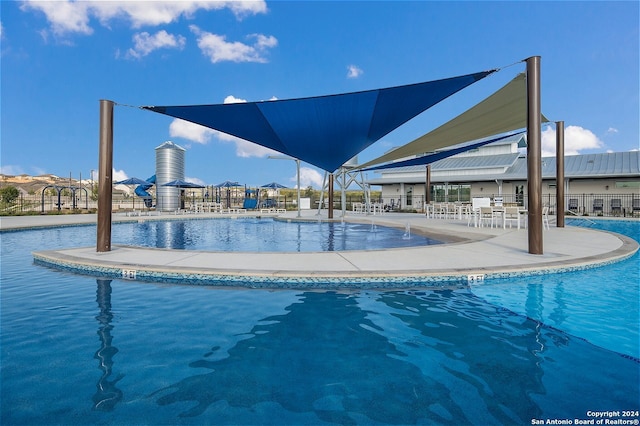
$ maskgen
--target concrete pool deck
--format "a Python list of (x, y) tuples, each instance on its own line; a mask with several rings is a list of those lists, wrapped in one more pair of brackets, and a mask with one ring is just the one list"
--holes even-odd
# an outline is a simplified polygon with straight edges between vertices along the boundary
[[(386, 226), (405, 228), (409, 223), (412, 233), (420, 232), (450, 242), (445, 244), (398, 249), (301, 253), (263, 252), (213, 252), (148, 248), (113, 245), (110, 252), (96, 252), (95, 246), (33, 252), (36, 263), (74, 272), (116, 278), (200, 284), (269, 287), (310, 286), (381, 287), (418, 286), (422, 283), (458, 283), (479, 278), (497, 278), (518, 275), (534, 275), (583, 269), (618, 261), (633, 255), (638, 248), (636, 241), (624, 236), (582, 227), (557, 228), (552, 222), (550, 229), (543, 231), (543, 255), (528, 254), (528, 230), (513, 228), (478, 228), (467, 225), (467, 220), (428, 219), (423, 214), (395, 213), (372, 216), (355, 215), (348, 212), (344, 220)], [(0, 230), (6, 230), (96, 223), (96, 215), (61, 215), (57, 216), (21, 216), (0, 218)], [(256, 214), (222, 215), (218, 214), (170, 215), (131, 217), (119, 213), (113, 215), (113, 222), (157, 220), (179, 220), (230, 217), (250, 217)], [(326, 211), (318, 216), (315, 210), (302, 212), (302, 220), (326, 220)], [(297, 220), (295, 211), (278, 216), (283, 220)], [(342, 212), (336, 210), (334, 220), (340, 221)]]

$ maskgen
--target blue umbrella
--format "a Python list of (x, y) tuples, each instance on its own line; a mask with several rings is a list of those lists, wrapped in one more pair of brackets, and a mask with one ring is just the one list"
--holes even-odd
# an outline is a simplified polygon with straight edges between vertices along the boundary
[(238, 187), (241, 186), (238, 182), (232, 181), (226, 181), (214, 186), (217, 188), (227, 188), (227, 207), (230, 207), (231, 202), (230, 189), (230, 188), (234, 187)]
[(272, 182), (268, 184), (266, 184), (261, 186), (261, 188), (274, 189), (278, 189), (285, 188), (287, 187), (276, 182)]
[[(116, 182), (113, 184), (120, 185), (138, 185), (138, 188), (143, 185), (145, 186), (145, 190), (151, 186), (151, 183), (145, 180), (136, 177), (132, 177), (127, 179)], [(135, 194), (143, 198), (147, 198), (143, 195), (137, 193), (138, 189), (136, 189)], [(135, 210), (135, 198), (136, 197), (132, 198), (133, 207)], [(149, 194), (145, 192), (148, 197)]]
[[(166, 186), (173, 187), (181, 189), (191, 189), (204, 188), (204, 186), (199, 184), (178, 179), (171, 181), (164, 184), (161, 186)], [(192, 203), (193, 201), (195, 196), (192, 192)]]
[(148, 185), (151, 183), (147, 181), (139, 178), (133, 177), (120, 181), (116, 182), (113, 184), (132, 185)]
[(194, 183), (178, 179), (166, 183), (161, 186), (167, 186), (174, 187), (182, 189), (203, 188), (204, 188), (204, 186), (199, 184)]
[(216, 185), (214, 186), (216, 187), (221, 188), (225, 187), (224, 188), (238, 187), (241, 186), (238, 182), (232, 181), (226, 181)]

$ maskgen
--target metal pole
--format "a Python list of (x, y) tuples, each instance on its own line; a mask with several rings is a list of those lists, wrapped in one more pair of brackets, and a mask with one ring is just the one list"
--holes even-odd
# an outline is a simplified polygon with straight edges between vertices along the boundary
[(542, 223), (542, 182), (541, 159), (541, 123), (540, 56), (534, 56), (526, 59), (527, 81), (527, 168), (528, 190), (528, 245), (530, 254), (543, 254)]
[(565, 225), (565, 202), (564, 169), (564, 121), (558, 121), (556, 124), (556, 174), (557, 172), (556, 181), (556, 201), (557, 209), (556, 226), (562, 229)]
[(342, 176), (341, 191), (341, 204), (342, 216), (343, 218), (346, 214), (346, 168), (342, 168), (341, 171)]
[(100, 125), (98, 187), (97, 231), (97, 252), (104, 252), (111, 251), (112, 200), (113, 140), (113, 110), (114, 102), (107, 100), (100, 100)]
[(333, 189), (334, 177), (333, 173), (329, 173), (328, 190), (328, 219), (333, 219)]
[(431, 164), (426, 165), (426, 173), (425, 194), (425, 203), (428, 204), (431, 202), (430, 186), (431, 184)]
[(295, 159), (297, 168), (297, 217), (301, 217), (300, 195), (300, 161), (299, 159)]

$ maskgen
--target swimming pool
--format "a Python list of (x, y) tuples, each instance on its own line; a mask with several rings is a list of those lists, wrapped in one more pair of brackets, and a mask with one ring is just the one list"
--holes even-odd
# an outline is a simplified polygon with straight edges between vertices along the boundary
[[(517, 309), (524, 299), (507, 299), (509, 280), (486, 281), (486, 286), (425, 291), (358, 291), (350, 292), (225, 289), (96, 279), (33, 266), (31, 250), (94, 244), (96, 235), (93, 226), (0, 233), (2, 254), (1, 287), (1, 424), (454, 424), (532, 424), (533, 419), (590, 419), (588, 411), (638, 410), (640, 365), (634, 354), (608, 345), (637, 325), (637, 304), (621, 305), (617, 289), (597, 301), (580, 295), (581, 284), (588, 278), (606, 290), (631, 269), (630, 279), (637, 277), (638, 254), (622, 262), (578, 273), (546, 275), (539, 285), (532, 276), (513, 281), (512, 289), (529, 286), (540, 295), (528, 303), (554, 322), (550, 327), (535, 317), (533, 308), (520, 313)], [(578, 307), (592, 313), (594, 320), (571, 320)], [(591, 324), (608, 323), (612, 315), (620, 315), (608, 329), (591, 329)], [(597, 334), (610, 334), (608, 341), (592, 344)]]
[[(570, 274), (557, 274), (553, 276), (535, 276), (505, 280), (491, 280), (476, 286), (472, 286), (473, 293), (490, 302), (562, 330), (580, 336), (584, 336), (584, 331), (589, 330), (587, 338), (593, 343), (640, 359), (640, 254), (636, 252), (630, 259), (593, 270), (576, 271)], [(582, 226), (615, 232), (631, 237), (640, 242), (640, 221), (568, 219), (566, 225), (571, 226)]]
[(440, 244), (440, 241), (402, 229), (380, 226), (373, 222), (369, 223), (290, 221), (276, 220), (272, 218), (246, 218), (228, 219), (209, 219), (146, 221), (114, 224), (112, 231), (112, 242), (116, 244), (162, 248), (214, 251), (253, 252), (304, 252), (358, 250), (374, 250)]

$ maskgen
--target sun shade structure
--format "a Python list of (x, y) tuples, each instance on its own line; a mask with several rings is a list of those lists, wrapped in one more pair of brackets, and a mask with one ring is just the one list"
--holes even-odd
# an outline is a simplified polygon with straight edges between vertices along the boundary
[(362, 171), (369, 171), (400, 167), (420, 165), (426, 165), (452, 156), (464, 152), (508, 138), (524, 132), (518, 132), (498, 137), (475, 142), (447, 150), (407, 160), (395, 162), (378, 166), (374, 166), (366, 169), (362, 169)]
[[(496, 92), (465, 112), (430, 132), (406, 144), (377, 158), (360, 165), (359, 168), (363, 168), (416, 155), (420, 155), (450, 146), (455, 145), (525, 128), (527, 124), (527, 92), (525, 74), (521, 73)], [(542, 115), (542, 122), (548, 122), (547, 118)]]
[(218, 188), (229, 188), (242, 186), (237, 182), (235, 181), (225, 181), (221, 183), (214, 186)]
[(151, 183), (149, 182), (144, 180), (136, 177), (132, 177), (127, 179), (115, 182), (113, 183), (116, 185), (121, 185), (119, 184), (126, 185), (148, 185)]
[(146, 106), (142, 108), (202, 125), (255, 143), (332, 172), (363, 150), (390, 132), (424, 111), (455, 93), (498, 70), (491, 70), (441, 80), (352, 93), (294, 99), (227, 104), (171, 106)]
[(161, 186), (165, 186), (174, 187), (181, 189), (189, 189), (204, 188), (204, 186), (199, 184), (194, 183), (178, 179), (166, 183)]

